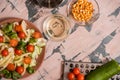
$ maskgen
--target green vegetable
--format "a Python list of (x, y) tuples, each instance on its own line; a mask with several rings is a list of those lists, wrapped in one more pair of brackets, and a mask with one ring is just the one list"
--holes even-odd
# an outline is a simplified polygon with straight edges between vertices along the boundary
[(3, 74), (5, 78), (11, 78), (11, 73), (6, 69), (5, 69), (1, 71), (0, 74)]
[(7, 34), (10, 38), (17, 38), (18, 37), (16, 32), (9, 32), (11, 33)]
[(5, 69), (1, 71), (0, 70), (0, 74), (5, 74), (10, 72), (6, 69)]
[(15, 71), (13, 71), (12, 74), (12, 78), (13, 80), (17, 80), (22, 77), (21, 76), (21, 75)]
[(12, 78), (13, 80), (17, 80), (22, 77), (21, 76), (21, 75), (15, 71), (9, 71), (6, 69), (5, 69), (1, 71), (0, 74), (3, 74), (5, 78), (9, 79)]
[(33, 43), (37, 41), (36, 40), (35, 38), (30, 38), (29, 43)]
[(6, 34), (12, 31), (13, 24), (11, 23), (8, 24), (1, 29), (6, 33), (4, 34)]
[(97, 68), (86, 75), (85, 80), (109, 80), (109, 78), (110, 78), (116, 74), (120, 72), (120, 67), (118, 63), (114, 60), (111, 60), (111, 61), (99, 67), (97, 67)]
[(27, 43), (23, 42), (24, 41), (19, 41), (19, 42), (16, 48), (19, 49), (23, 49), (21, 50), (26, 51), (26, 48), (25, 47)]
[(3, 31), (6, 37), (13, 38), (17, 38), (17, 33), (15, 32), (13, 32), (13, 25), (14, 24), (10, 23), (8, 24), (2, 28)]
[(7, 73), (3, 76), (6, 78), (11, 78), (11, 76), (12, 76), (10, 72), (8, 73)]
[(27, 70), (27, 72), (31, 74), (34, 73), (34, 69), (31, 67), (29, 67), (25, 70)]

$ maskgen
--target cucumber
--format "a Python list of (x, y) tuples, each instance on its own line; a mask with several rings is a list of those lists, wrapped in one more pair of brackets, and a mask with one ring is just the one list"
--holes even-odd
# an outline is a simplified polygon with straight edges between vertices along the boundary
[(109, 80), (109, 78), (110, 78), (116, 74), (120, 72), (120, 67), (118, 63), (114, 60), (112, 60), (108, 62), (107, 63), (102, 65), (102, 66), (97, 67), (95, 70), (91, 71), (85, 76), (85, 80)]

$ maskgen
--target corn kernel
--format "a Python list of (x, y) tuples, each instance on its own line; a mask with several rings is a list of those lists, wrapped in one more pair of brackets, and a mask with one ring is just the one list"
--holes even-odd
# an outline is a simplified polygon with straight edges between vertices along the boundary
[(86, 0), (78, 0), (74, 5), (73, 3), (72, 9), (72, 13), (74, 18), (79, 21), (89, 21), (91, 19), (94, 9), (93, 11), (93, 6), (91, 2), (89, 2)]

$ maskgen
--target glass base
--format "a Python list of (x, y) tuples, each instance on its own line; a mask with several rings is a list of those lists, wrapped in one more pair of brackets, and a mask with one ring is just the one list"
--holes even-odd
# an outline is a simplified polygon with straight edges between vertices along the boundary
[(36, 0), (39, 4), (40, 6), (48, 8), (54, 8), (58, 6), (59, 6), (60, 2), (61, 4), (63, 0)]

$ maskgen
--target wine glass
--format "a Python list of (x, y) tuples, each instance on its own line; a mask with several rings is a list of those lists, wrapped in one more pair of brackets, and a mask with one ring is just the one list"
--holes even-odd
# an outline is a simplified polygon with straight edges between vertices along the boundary
[(48, 8), (55, 8), (59, 6), (64, 0), (36, 0), (39, 4), (40, 6)]

